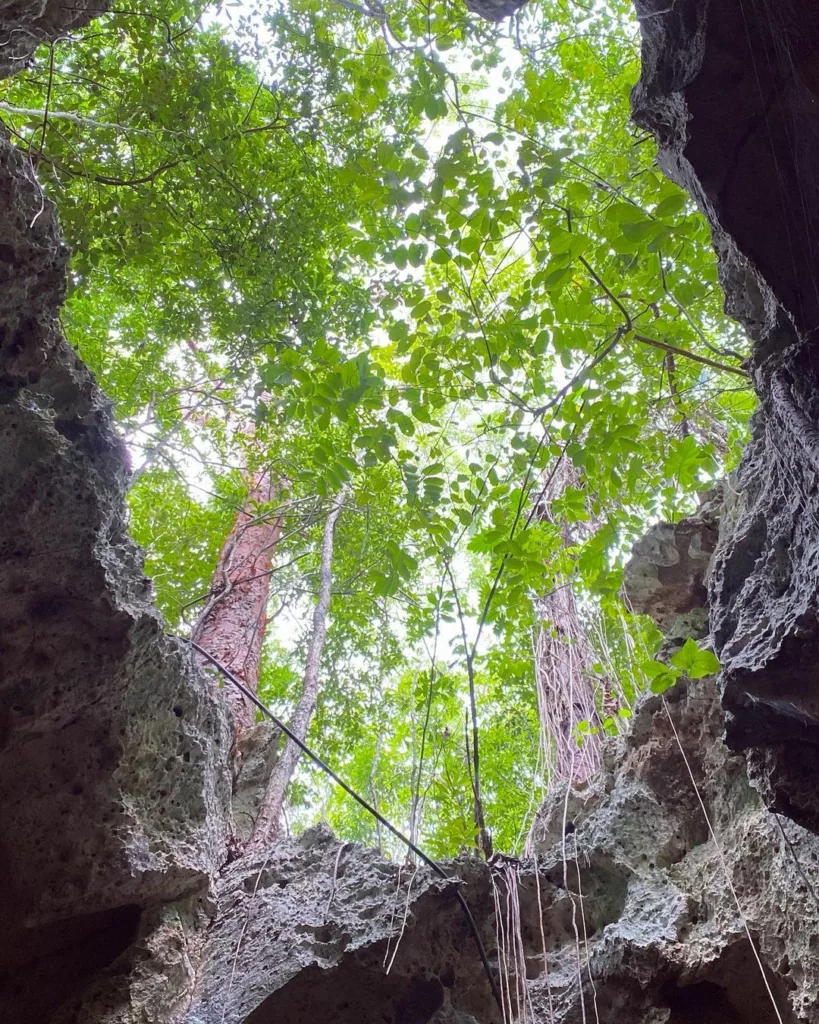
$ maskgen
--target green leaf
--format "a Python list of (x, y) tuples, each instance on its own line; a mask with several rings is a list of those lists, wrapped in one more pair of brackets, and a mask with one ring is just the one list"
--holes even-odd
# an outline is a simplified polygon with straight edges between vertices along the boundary
[(613, 223), (621, 224), (636, 224), (645, 222), (648, 219), (645, 212), (638, 206), (630, 203), (620, 202), (616, 202), (607, 208), (605, 215), (607, 219)]
[(662, 663), (652, 659), (648, 659), (640, 663), (640, 669), (649, 683), (651, 691), (656, 694), (661, 694), (674, 685), (679, 677), (679, 672)]
[(418, 321), (428, 314), (432, 307), (432, 304), (430, 300), (424, 300), (411, 309), (411, 316)]
[(673, 216), (683, 211), (688, 203), (687, 197), (682, 193), (670, 196), (658, 204), (654, 211), (654, 215), (659, 218), (664, 218)]
[(570, 280), (573, 274), (572, 266), (555, 269), (547, 273), (543, 283), (544, 288), (548, 291), (560, 289)]
[(713, 651), (700, 647), (694, 639), (688, 638), (683, 646), (671, 659), (672, 664), (694, 680), (717, 673), (720, 667), (719, 661)]

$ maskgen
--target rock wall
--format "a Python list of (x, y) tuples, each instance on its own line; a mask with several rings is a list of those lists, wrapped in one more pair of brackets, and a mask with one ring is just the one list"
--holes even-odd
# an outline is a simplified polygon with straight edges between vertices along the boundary
[[(64, 293), (67, 257), (53, 210), (19, 150), (0, 137), (0, 717), (0, 877), (2, 881), (3, 927), (0, 931), (0, 1017), (9, 1020), (45, 1021), (64, 996), (131, 943), (145, 907), (203, 888), (225, 859), (230, 792), (226, 763), (230, 732), (211, 685), (192, 669), (187, 652), (163, 636), (135, 544), (127, 537), (123, 498), (128, 471), (106, 401), (61, 334), (57, 318)], [(0, 5), (0, 37), (5, 37), (0, 72), (14, 69), (36, 42), (89, 19), (82, 5), (70, 9), (53, 3)]]
[[(601, 773), (592, 783), (557, 793), (538, 816), (533, 832), (534, 856), (521, 861), (458, 861), (445, 865), (454, 880), (445, 883), (426, 869), (383, 861), (375, 851), (339, 841), (323, 826), (278, 845), (265, 857), (237, 861), (224, 871), (207, 901), (157, 909), (145, 934), (54, 1020), (59, 1022), (229, 1024), (498, 1024), (505, 1019), (551, 1024), (623, 1024), (793, 1024), (819, 1021), (819, 905), (814, 894), (819, 883), (819, 838), (767, 810), (747, 779), (743, 757), (730, 753), (723, 741), (724, 724), (714, 679), (679, 684), (664, 697), (650, 696), (637, 710), (629, 737), (607, 743)], [(507, 1004), (506, 1019), (498, 1010), (454, 893), (458, 885), (470, 903)]]
[[(817, 258), (819, 99), (814, 61), (819, 11), (791, 0), (638, 0), (644, 39), (643, 74), (634, 96), (635, 117), (657, 135), (665, 171), (690, 189), (712, 224), (728, 306), (755, 338), (752, 368), (761, 404), (747, 458), (716, 504), (687, 523), (656, 528), (640, 547), (629, 575), (633, 601), (656, 612), (671, 638), (704, 631), (707, 589), (712, 635), (725, 667), (722, 679), (683, 685), (638, 707), (630, 736), (606, 746), (603, 771), (592, 783), (557, 793), (538, 816), (529, 861), (454, 862), (449, 882), (313, 830), (260, 858), (228, 862), (231, 819), (230, 727), (217, 692), (177, 642), (164, 637), (123, 518), (126, 461), (104, 400), (58, 330), (67, 261), (55, 217), (23, 157), (0, 137), (0, 867), (5, 915), (0, 942), (0, 1017), (39, 1024), (259, 1024), (284, 1021), (491, 1024), (504, 1020), (654, 1024), (819, 1021), (819, 865), (817, 787), (819, 619), (817, 615), (819, 396), (812, 346), (819, 321)], [(1, 74), (12, 72), (37, 43), (82, 23), (96, 8), (0, 2)], [(470, 904), (505, 1004), (497, 1007), (455, 894), (459, 889)], [(251, 813), (260, 782), (250, 767), (238, 784), (235, 811)]]
[(108, 4), (103, 0), (73, 0), (70, 5), (50, 0), (4, 0), (0, 5), (0, 78), (4, 78), (18, 71), (31, 56), (37, 47), (82, 27), (107, 8)]
[(723, 667), (723, 694), (731, 745), (748, 751), (749, 769), (769, 804), (815, 829), (819, 828), (819, 521), (817, 514), (817, 476), (819, 468), (819, 370), (815, 356), (819, 323), (819, 76), (815, 57), (819, 34), (819, 7), (790, 0), (674, 0), (637, 0), (643, 38), (643, 71), (633, 97), (635, 119), (656, 135), (662, 169), (691, 192), (712, 225), (728, 312), (742, 322), (755, 342), (751, 367), (760, 402), (751, 442), (737, 476), (737, 491), (710, 582), (710, 625)]

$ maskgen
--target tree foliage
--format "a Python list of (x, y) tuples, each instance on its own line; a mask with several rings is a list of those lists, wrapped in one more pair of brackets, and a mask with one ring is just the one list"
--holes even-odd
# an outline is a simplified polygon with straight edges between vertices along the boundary
[[(637, 40), (629, 3), (531, 1), (511, 22), (489, 27), (456, 3), (312, 0), (206, 9), (183, 0), (160, 6), (149, 0), (137, 10), (105, 14), (75, 39), (41, 50), (27, 71), (3, 83), (1, 114), (57, 204), (74, 257), (64, 320), (67, 333), (111, 397), (138, 469), (130, 496), (133, 532), (145, 547), (159, 605), (175, 629), (192, 622), (252, 467), (264, 464), (280, 479), (284, 538), (277, 553), (262, 693), (285, 715), (295, 706), (324, 516), (341, 486), (352, 488), (354, 510), (338, 527), (333, 613), (313, 734), (315, 745), (360, 791), (440, 855), (475, 846), (468, 668), (474, 667), (484, 804), (497, 848), (518, 848), (545, 783), (533, 672), (534, 599), (563, 580), (576, 589), (607, 685), (624, 716), (637, 691), (656, 681), (655, 632), (621, 607), (621, 566), (631, 544), (653, 518), (681, 518), (737, 457), (752, 404), (738, 330), (724, 317), (707, 227), (685, 196), (655, 168), (652, 143), (628, 124), (628, 94), (638, 75)], [(299, 824), (323, 814), (347, 837), (380, 842), (376, 823), (305, 767), (291, 791), (291, 818)], [(579, 479), (539, 516), (538, 495), (560, 461), (571, 460)], [(690, 648), (670, 674), (707, 664)], [(557, 521), (578, 525), (569, 544)], [(588, 728), (617, 727), (602, 713)]]

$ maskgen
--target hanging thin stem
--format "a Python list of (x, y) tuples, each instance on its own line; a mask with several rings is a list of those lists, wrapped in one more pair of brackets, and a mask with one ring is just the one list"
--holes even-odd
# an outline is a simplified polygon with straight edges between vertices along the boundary
[(492, 847), (491, 838), (486, 827), (481, 792), (478, 720), (474, 665), (475, 648), (470, 649), (467, 636), (465, 619), (456, 584), (449, 564), (447, 562), (446, 569), (451, 585), (460, 625), (465, 655), (469, 692), (472, 736), (472, 777), (474, 804), (474, 818), (477, 831), (477, 845), (487, 859), (492, 856)]

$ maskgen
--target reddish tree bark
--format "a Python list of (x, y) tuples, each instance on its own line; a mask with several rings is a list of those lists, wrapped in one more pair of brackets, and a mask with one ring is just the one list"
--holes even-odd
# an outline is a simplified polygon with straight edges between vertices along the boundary
[[(253, 478), (246, 511), (240, 512), (220, 554), (207, 603), (192, 633), (193, 640), (240, 679), (255, 693), (258, 687), (261, 652), (267, 624), (267, 609), (273, 553), (281, 535), (281, 519), (255, 513), (255, 507), (268, 504), (276, 497), (276, 487), (268, 472), (261, 472)], [(229, 686), (224, 689), (226, 699), (233, 709), (236, 738), (254, 722), (255, 709), (235, 687)]]

